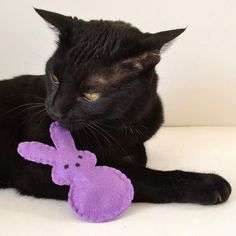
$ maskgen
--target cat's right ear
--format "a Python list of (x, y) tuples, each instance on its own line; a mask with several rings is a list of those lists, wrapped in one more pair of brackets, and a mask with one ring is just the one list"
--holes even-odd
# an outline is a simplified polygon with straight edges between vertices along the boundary
[(127, 66), (131, 68), (135, 68), (139, 70), (143, 70), (154, 66), (160, 61), (160, 52), (163, 46), (167, 44), (173, 40), (178, 36), (185, 31), (186, 28), (182, 28), (180, 29), (171, 30), (167, 31), (164, 31), (152, 34), (150, 33), (145, 33), (143, 38), (139, 40), (138, 49), (138, 53), (136, 52), (137, 55), (128, 57), (128, 58), (122, 61), (122, 65)]
[(72, 28), (73, 22), (73, 18), (60, 14), (48, 11), (42, 9), (34, 8), (35, 11), (47, 22), (53, 27), (61, 33), (66, 32)]

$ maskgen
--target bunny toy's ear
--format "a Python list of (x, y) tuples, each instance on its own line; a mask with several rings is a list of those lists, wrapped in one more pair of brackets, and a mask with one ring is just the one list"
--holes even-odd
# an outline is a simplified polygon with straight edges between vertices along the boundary
[(47, 164), (52, 166), (54, 165), (56, 161), (55, 156), (57, 152), (55, 148), (42, 143), (36, 142), (32, 141), (34, 142), (23, 142), (19, 144), (17, 150), (19, 154), (27, 160), (29, 160), (38, 163)]
[(68, 149), (68, 148), (72, 149), (77, 150), (75, 146), (75, 144), (71, 134), (69, 131), (60, 126), (58, 122), (53, 122), (50, 127), (50, 132), (51, 138), (57, 150), (58, 149)]

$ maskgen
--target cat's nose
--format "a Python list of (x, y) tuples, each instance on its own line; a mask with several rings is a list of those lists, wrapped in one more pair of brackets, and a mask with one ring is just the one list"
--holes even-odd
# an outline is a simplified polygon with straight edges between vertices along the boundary
[(66, 117), (66, 115), (59, 112), (54, 112), (54, 116), (58, 118), (59, 119), (65, 119)]
[(58, 110), (57, 110), (53, 107), (51, 107), (50, 112), (51, 115), (54, 119), (59, 120), (65, 119), (67, 117), (65, 113), (63, 113)]

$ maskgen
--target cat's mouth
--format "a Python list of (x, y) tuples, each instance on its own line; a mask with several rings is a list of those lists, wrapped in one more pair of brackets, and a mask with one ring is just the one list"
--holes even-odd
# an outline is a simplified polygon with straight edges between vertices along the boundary
[(74, 130), (76, 130), (81, 127), (85, 125), (85, 122), (82, 120), (77, 119), (59, 118), (57, 117), (53, 114), (49, 112), (48, 111), (48, 115), (52, 118), (53, 121), (57, 121), (61, 126), (71, 131)]
[(71, 131), (76, 130), (77, 130), (85, 125), (84, 121), (80, 120), (67, 120), (59, 119), (57, 120), (60, 125), (65, 128)]

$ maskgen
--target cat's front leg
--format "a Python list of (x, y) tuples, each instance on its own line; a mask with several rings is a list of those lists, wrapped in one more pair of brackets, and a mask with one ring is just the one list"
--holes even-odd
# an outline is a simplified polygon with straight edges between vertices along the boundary
[(127, 175), (131, 180), (134, 187), (135, 193), (134, 198), (134, 202), (143, 202), (166, 203), (174, 202), (183, 203), (195, 203), (207, 205), (211, 205), (221, 203), (226, 201), (229, 197), (231, 192), (231, 188), (229, 183), (223, 178), (217, 175), (213, 174), (206, 174), (189, 172), (179, 171), (161, 171), (153, 170), (148, 168), (131, 166), (119, 164), (114, 167), (119, 169)]
[(16, 170), (11, 174), (11, 178), (9, 187), (15, 188), (20, 194), (33, 196), (37, 198), (49, 198), (63, 200), (67, 200), (68, 196), (69, 186), (59, 186), (53, 183), (51, 179), (51, 167), (23, 160), (19, 162), (18, 161)]

